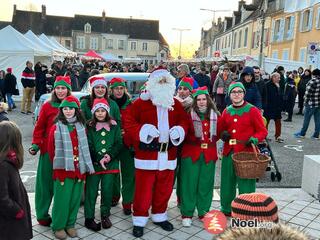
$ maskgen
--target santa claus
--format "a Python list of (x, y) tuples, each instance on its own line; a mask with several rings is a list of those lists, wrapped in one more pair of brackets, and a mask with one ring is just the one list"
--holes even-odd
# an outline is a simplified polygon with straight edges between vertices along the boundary
[(146, 88), (150, 95), (150, 99), (137, 99), (131, 107), (129, 115), (124, 122), (125, 129), (133, 139), (135, 151), (135, 169), (136, 182), (134, 199), (133, 204), (133, 235), (136, 237), (142, 237), (144, 227), (147, 223), (149, 215), (149, 208), (152, 207), (151, 212), (151, 217), (154, 224), (158, 225), (163, 229), (167, 231), (173, 231), (173, 226), (168, 220), (166, 211), (168, 202), (172, 192), (174, 177), (174, 173), (177, 163), (176, 157), (177, 153), (177, 146), (181, 144), (185, 137), (187, 129), (187, 116), (180, 102), (174, 98), (175, 86), (175, 80), (166, 69), (157, 69), (150, 74)]

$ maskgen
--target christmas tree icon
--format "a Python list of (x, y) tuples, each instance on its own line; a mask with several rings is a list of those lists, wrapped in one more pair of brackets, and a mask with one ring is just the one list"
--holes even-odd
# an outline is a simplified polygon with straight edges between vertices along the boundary
[(220, 226), (219, 219), (217, 217), (217, 213), (213, 213), (212, 216), (212, 218), (209, 224), (208, 229), (209, 230), (215, 231), (219, 230), (220, 231), (224, 230), (221, 225)]

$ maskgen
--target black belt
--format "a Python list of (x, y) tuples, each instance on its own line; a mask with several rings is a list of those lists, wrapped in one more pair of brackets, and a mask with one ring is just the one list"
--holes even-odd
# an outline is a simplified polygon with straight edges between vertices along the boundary
[(170, 141), (166, 143), (161, 143), (157, 141), (154, 141), (149, 144), (148, 144), (141, 142), (139, 143), (139, 147), (141, 150), (150, 151), (165, 152), (169, 151), (167, 150), (173, 146), (173, 145)]

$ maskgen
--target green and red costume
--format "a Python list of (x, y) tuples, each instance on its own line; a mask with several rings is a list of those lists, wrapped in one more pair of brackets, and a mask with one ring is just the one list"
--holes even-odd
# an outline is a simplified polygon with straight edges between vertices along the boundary
[(253, 148), (249, 144), (245, 144), (249, 141), (255, 144), (265, 139), (268, 133), (263, 121), (262, 115), (258, 108), (255, 107), (249, 103), (245, 102), (240, 106), (235, 106), (231, 105), (224, 110), (221, 118), (220, 125), (221, 132), (226, 131), (230, 134), (230, 140), (225, 142), (223, 150), (223, 154), (221, 170), (221, 190), (220, 194), (221, 204), (221, 211), (227, 214), (231, 213), (231, 203), (234, 199), (236, 195), (236, 186), (238, 184), (239, 194), (255, 192), (256, 186), (256, 179), (245, 179), (237, 177), (235, 174), (232, 158), (233, 153), (244, 152), (253, 152)]
[[(122, 148), (122, 140), (120, 127), (118, 124), (114, 125), (110, 124), (110, 131), (104, 128), (97, 130), (95, 126), (91, 127), (88, 127), (88, 140), (92, 162), (95, 170), (95, 174), (87, 176), (85, 196), (85, 218), (94, 218), (95, 212), (95, 208), (96, 200), (98, 195), (99, 185), (101, 181), (101, 204), (100, 208), (101, 216), (109, 216), (113, 195), (112, 191), (114, 183), (118, 177), (119, 173), (119, 164), (118, 155)], [(107, 169), (103, 169), (99, 161), (103, 158), (106, 153), (111, 157), (111, 161), (106, 165)]]

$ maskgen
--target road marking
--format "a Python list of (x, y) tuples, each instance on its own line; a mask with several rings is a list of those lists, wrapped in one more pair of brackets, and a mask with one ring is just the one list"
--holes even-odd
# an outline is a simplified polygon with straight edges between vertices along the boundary
[(284, 145), (285, 148), (298, 151), (299, 152), (303, 152), (303, 145)]
[(36, 177), (36, 171), (21, 171), (20, 174), (22, 182), (25, 183), (30, 179)]

